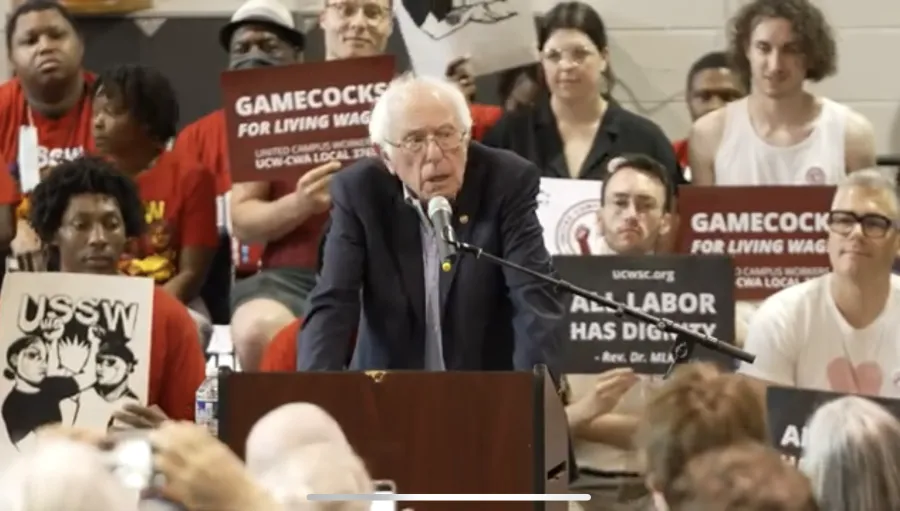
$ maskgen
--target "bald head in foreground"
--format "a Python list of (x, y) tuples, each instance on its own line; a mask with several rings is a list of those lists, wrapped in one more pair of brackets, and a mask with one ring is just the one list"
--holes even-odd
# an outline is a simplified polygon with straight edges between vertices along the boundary
[(326, 445), (335, 450), (343, 450), (353, 452), (340, 426), (333, 417), (320, 407), (309, 403), (290, 403), (273, 410), (255, 423), (248, 436), (246, 443), (246, 466), (253, 475), (262, 474), (285, 459), (294, 451), (317, 445)]
[(306, 499), (308, 494), (357, 494), (374, 492), (373, 484), (363, 461), (356, 455), (336, 420), (319, 406), (309, 403), (290, 403), (271, 411), (256, 423), (248, 436), (246, 451), (246, 467), (258, 483), (287, 511), (312, 511), (325, 508), (337, 511), (365, 511), (369, 504), (365, 502), (311, 502)]
[(404, 75), (392, 82), (373, 108), (369, 129), (380, 158), (362, 160), (336, 174), (332, 182), (331, 226), (324, 237), (321, 274), (310, 298), (308, 312), (298, 339), (298, 370), (335, 370), (342, 369), (349, 353), (352, 333), (358, 324), (358, 339), (350, 367), (355, 370), (411, 369), (416, 370), (531, 370), (535, 364), (546, 364), (554, 371), (566, 336), (563, 321), (565, 296), (552, 286), (527, 275), (458, 254), (449, 271), (442, 270), (439, 236), (428, 216), (428, 202), (441, 197), (452, 203), (451, 223), (458, 239), (539, 273), (553, 272), (536, 213), (540, 173), (534, 165), (512, 153), (483, 146), (471, 140), (472, 121), (465, 97), (454, 84), (439, 79)]

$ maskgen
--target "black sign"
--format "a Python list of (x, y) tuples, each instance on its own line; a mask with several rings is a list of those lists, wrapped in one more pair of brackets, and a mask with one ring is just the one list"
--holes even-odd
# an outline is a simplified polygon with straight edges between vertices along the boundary
[[(680, 323), (687, 327), (728, 342), (733, 342), (735, 317), (734, 308), (733, 264), (728, 256), (659, 255), (642, 257), (604, 256), (559, 256), (554, 258), (554, 264), (563, 279), (644, 312)], [(660, 331), (656, 326), (628, 317), (617, 318), (613, 311), (580, 297), (574, 297), (567, 314), (569, 339), (563, 359), (563, 373), (589, 374), (627, 365), (640, 374), (664, 374), (672, 360), (671, 353), (674, 335)], [(736, 365), (731, 358), (696, 345), (693, 358), (714, 361), (731, 371)]]
[[(770, 386), (767, 389), (766, 403), (768, 418), (769, 431), (772, 443), (782, 454), (785, 459), (796, 465), (799, 460), (806, 445), (806, 426), (813, 413), (822, 405), (832, 400), (849, 395), (846, 394), (790, 387)], [(882, 406), (889, 412), (900, 420), (900, 400), (866, 396), (862, 396)]]

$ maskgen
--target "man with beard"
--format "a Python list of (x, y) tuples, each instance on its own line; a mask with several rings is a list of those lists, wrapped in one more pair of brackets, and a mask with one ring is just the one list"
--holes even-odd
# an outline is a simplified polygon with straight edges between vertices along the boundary
[(77, 157), (92, 149), (90, 87), (94, 77), (82, 69), (84, 46), (71, 13), (58, 2), (49, 0), (32, 0), (22, 3), (11, 13), (6, 26), (6, 43), (14, 77), (0, 87), (0, 107), (4, 121), (0, 123), (0, 165), (7, 166), (0, 173), (0, 247), (7, 248), (14, 237), (13, 248), (16, 254), (33, 253), (42, 246), (27, 222), (27, 200), (22, 203), (17, 215), (13, 215), (13, 209), (20, 205), (22, 187), (32, 188), (42, 173), (62, 161)]

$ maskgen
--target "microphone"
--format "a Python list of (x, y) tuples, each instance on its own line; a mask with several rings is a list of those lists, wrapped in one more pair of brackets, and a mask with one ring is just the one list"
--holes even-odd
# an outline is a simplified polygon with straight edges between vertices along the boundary
[(428, 204), (428, 216), (436, 233), (438, 248), (442, 271), (448, 272), (452, 269), (452, 264), (450, 258), (456, 254), (456, 248), (455, 244), (457, 240), (452, 224), (453, 211), (449, 202), (446, 198), (438, 196), (431, 199)]

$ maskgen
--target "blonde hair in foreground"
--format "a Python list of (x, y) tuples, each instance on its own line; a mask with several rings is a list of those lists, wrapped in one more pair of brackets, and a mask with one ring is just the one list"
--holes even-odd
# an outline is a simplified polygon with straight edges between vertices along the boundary
[(850, 396), (834, 400), (820, 407), (811, 418), (806, 435), (807, 445), (799, 467), (810, 479), (815, 493), (823, 511), (868, 511), (900, 509), (900, 424), (895, 417), (876, 403), (860, 397)]
[(652, 487), (665, 495), (669, 486), (679, 475), (690, 459), (707, 451), (746, 441), (766, 442), (768, 438), (764, 404), (752, 384), (740, 376), (722, 372), (711, 364), (691, 364), (679, 368), (651, 399), (646, 408), (636, 439), (637, 446), (642, 451), (646, 464), (645, 470)]

